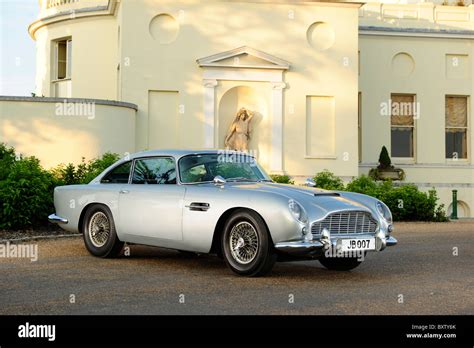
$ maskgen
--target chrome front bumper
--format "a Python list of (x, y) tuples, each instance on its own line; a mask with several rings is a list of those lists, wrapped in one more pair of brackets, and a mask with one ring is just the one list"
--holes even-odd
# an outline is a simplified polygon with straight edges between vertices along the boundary
[[(309, 241), (298, 241), (280, 242), (275, 244), (275, 249), (280, 252), (297, 256), (317, 256), (323, 253), (327, 249), (331, 247), (336, 247), (338, 239), (349, 238), (373, 238), (374, 235), (358, 235), (353, 237), (345, 236), (337, 237), (333, 238)], [(395, 246), (398, 242), (394, 237), (390, 236), (388, 238), (384, 238), (383, 237), (375, 235), (376, 240), (377, 251), (382, 251), (386, 247)]]
[(386, 241), (386, 246), (394, 246), (398, 243), (397, 239), (393, 238), (395, 237), (389, 236), (388, 240), (387, 238)]
[(68, 224), (68, 220), (59, 216), (58, 216), (54, 214), (50, 214), (48, 218), (49, 222), (57, 224)]

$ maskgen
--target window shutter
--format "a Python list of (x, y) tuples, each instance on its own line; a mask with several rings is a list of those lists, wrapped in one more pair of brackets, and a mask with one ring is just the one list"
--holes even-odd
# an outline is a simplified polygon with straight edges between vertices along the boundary
[(67, 54), (66, 65), (67, 73), (66, 71), (67, 77), (67, 78), (71, 78), (72, 59), (72, 40), (68, 40), (67, 43)]
[(446, 97), (446, 106), (445, 104), (446, 112), (446, 127), (467, 127), (467, 97), (455, 97), (449, 96), (451, 97)]
[(391, 122), (392, 126), (414, 126), (414, 97), (411, 95), (392, 95), (391, 98), (392, 102), (391, 117)]
[(59, 77), (59, 66), (58, 68), (59, 62), (59, 43), (57, 42), (55, 42), (55, 50), (54, 67), (54, 78), (56, 81)]

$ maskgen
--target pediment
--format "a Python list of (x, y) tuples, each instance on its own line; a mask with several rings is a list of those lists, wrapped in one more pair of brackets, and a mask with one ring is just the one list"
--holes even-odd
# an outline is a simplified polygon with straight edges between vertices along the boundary
[(285, 70), (289, 69), (290, 65), (289, 62), (264, 52), (245, 46), (202, 58), (197, 60), (197, 63), (202, 67), (242, 68), (267, 69)]

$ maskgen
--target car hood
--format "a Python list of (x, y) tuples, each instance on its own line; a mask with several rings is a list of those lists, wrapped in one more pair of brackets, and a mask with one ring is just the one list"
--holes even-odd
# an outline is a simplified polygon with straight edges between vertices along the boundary
[(331, 191), (315, 188), (281, 184), (261, 182), (262, 183), (226, 183), (224, 189), (229, 190), (245, 190), (254, 193), (259, 192), (263, 192), (272, 194), (289, 199), (293, 199), (302, 204), (310, 215), (316, 215), (318, 218), (336, 210), (362, 210), (374, 213), (374, 209), (354, 198), (358, 198), (351, 195), (351, 198), (346, 197), (344, 192)]

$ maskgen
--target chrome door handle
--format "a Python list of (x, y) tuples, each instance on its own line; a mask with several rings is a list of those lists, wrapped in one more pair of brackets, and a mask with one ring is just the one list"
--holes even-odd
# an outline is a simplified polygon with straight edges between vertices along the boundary
[(205, 212), (210, 209), (210, 204), (208, 203), (198, 203), (194, 202), (189, 205), (186, 206), (186, 208), (188, 208), (192, 211), (198, 211)]
[(127, 190), (120, 190), (119, 193), (122, 194), (127, 194), (131, 191)]

